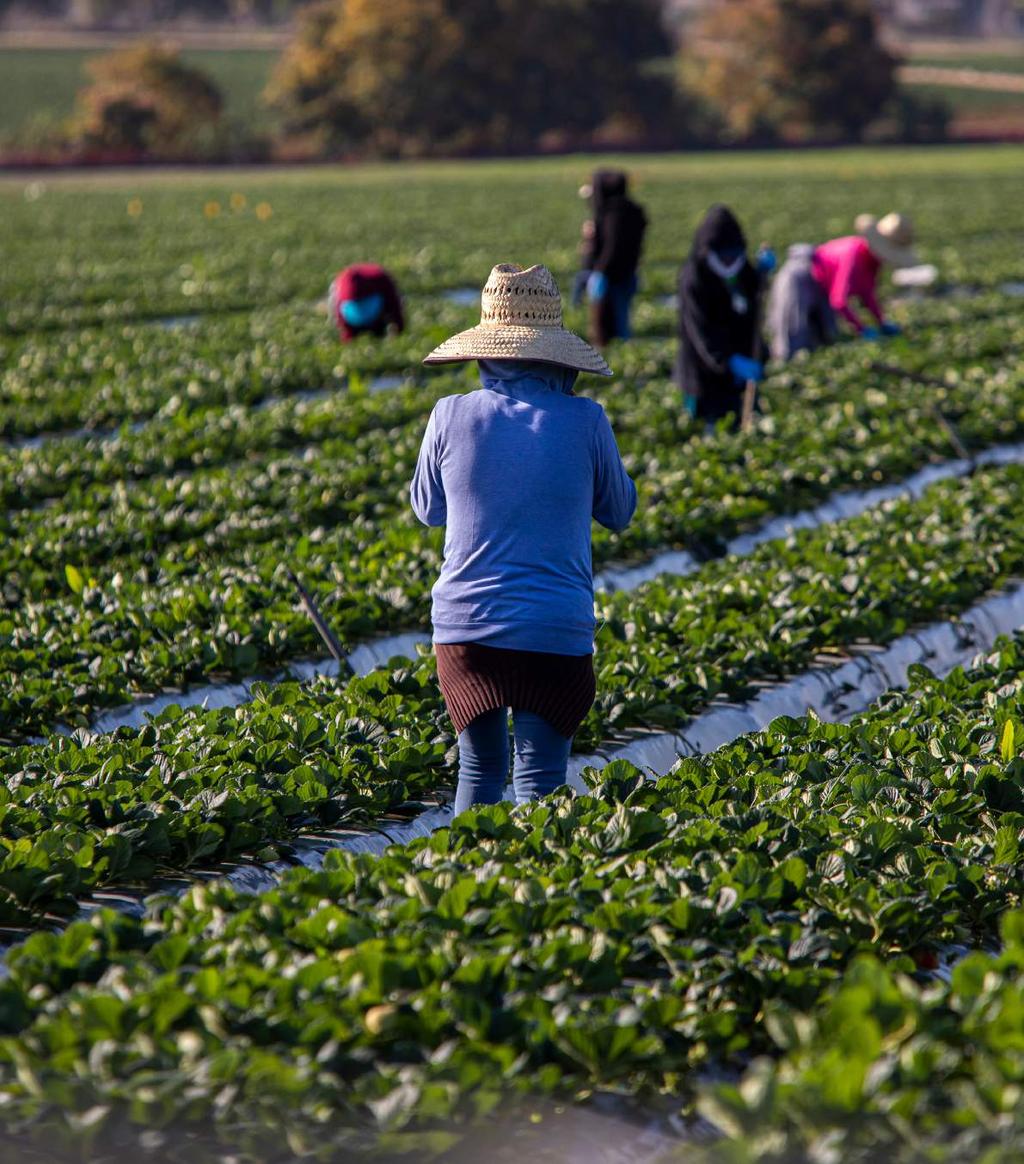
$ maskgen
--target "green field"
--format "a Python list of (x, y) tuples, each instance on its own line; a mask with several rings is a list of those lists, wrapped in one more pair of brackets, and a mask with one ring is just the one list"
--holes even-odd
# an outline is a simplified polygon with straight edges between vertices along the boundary
[(923, 98), (939, 98), (948, 105), (954, 116), (970, 117), (975, 119), (989, 115), (1002, 117), (1019, 113), (1024, 120), (1024, 93), (1004, 92), (948, 85), (914, 84), (911, 88), (914, 94)]
[(907, 59), (912, 64), (947, 68), (970, 69), (986, 72), (1007, 73), (1024, 73), (1024, 43), (1021, 50), (1015, 53), (1001, 53), (995, 52), (954, 54), (950, 53), (910, 53)]
[[(0, 139), (16, 135), (36, 120), (50, 122), (63, 120), (72, 113), (77, 91), (89, 80), (85, 66), (89, 60), (101, 55), (103, 50), (72, 48), (0, 48), (0, 75), (4, 77), (5, 96), (0, 108)], [(260, 99), (278, 55), (274, 49), (187, 49), (182, 52), (183, 61), (208, 73), (220, 88), (225, 99), (225, 116), (248, 126), (268, 116)]]
[[(768, 728), (679, 762), (657, 782), (621, 759), (539, 805), (479, 809), (384, 853), (333, 851), (311, 869), (309, 852), (402, 827), (452, 796), (455, 742), (428, 653), (300, 683), (288, 667), (326, 657), (286, 573), (296, 568), (348, 651), (398, 633), (426, 634), (442, 541), (409, 513), (408, 483), (433, 401), (474, 387), (471, 368), (424, 369), (419, 361), (442, 337), (477, 320), (473, 296), (496, 261), (545, 262), (568, 289), (584, 209), (575, 192), (595, 164), (624, 163), (652, 220), (632, 341), (609, 349), (615, 379), (577, 385), (606, 407), (641, 501), (628, 531), (594, 535), (594, 568), (609, 571), (687, 549), (696, 559), (628, 589), (597, 588), (597, 700), (574, 744), (587, 757), (681, 731), (806, 676), (826, 676), (964, 614), (1024, 577), (1024, 469), (1014, 454), (951, 470), (955, 449), (935, 407), (975, 455), (1024, 443), (1023, 148), (1001, 147), (736, 154), (221, 171), (146, 171), (0, 177), (5, 249), (0, 284), (0, 932), (14, 944), (0, 978), (0, 1121), (6, 1164), (106, 1164), (139, 1158), (159, 1164), (289, 1164), (293, 1160), (566, 1160), (594, 1137), (593, 1162), (626, 1160), (638, 1126), (656, 1124), (667, 1159), (712, 1164), (818, 1160), (1009, 1164), (1024, 1155), (1024, 794), (1024, 639), (941, 681), (918, 669), (848, 726), (810, 716), (799, 700)], [(753, 242), (785, 247), (848, 232), (860, 212), (913, 214), (922, 258), (940, 271), (931, 295), (892, 302), (905, 335), (883, 346), (850, 340), (771, 372), (753, 431), (707, 434), (686, 415), (675, 383), (675, 280), (697, 221), (715, 200), (735, 207)], [(344, 263), (382, 260), (406, 294), (409, 328), (400, 338), (340, 346), (323, 312), (328, 279)], [(926, 466), (950, 472), (927, 487), (739, 549), (731, 540), (854, 491), (900, 482)], [(171, 878), (186, 895), (151, 900), (142, 918), (104, 909), (64, 929), (79, 907), (140, 900)], [(259, 867), (259, 894), (207, 879), (236, 861)], [(702, 1114), (726, 1139), (709, 1153), (678, 1138)], [(155, 695), (173, 704), (139, 728), (125, 708)], [(930, 972), (972, 950), (944, 982)], [(179, 708), (199, 688), (213, 704)], [(251, 693), (225, 686), (260, 677)]]
[[(1002, 92), (985, 88), (972, 88), (956, 85), (936, 85), (915, 83), (909, 87), (914, 94), (924, 98), (939, 98), (949, 105), (955, 116), (967, 117), (976, 120), (988, 114), (1004, 119), (1009, 115), (1020, 114), (1024, 121), (1024, 92)], [(995, 73), (1018, 74), (1024, 73), (1024, 48), (1019, 52), (964, 52), (960, 54), (948, 52), (910, 52), (907, 56), (907, 63), (914, 65)]]

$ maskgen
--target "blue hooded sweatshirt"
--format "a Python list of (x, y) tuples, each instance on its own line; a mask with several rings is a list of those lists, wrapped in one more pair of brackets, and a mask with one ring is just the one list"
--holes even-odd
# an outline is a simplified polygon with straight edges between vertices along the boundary
[(600, 403), (571, 394), (577, 373), (555, 365), (525, 361), (480, 361), (482, 389), (438, 400), (429, 419), (411, 488), (412, 508), (423, 524), (447, 527), (442, 572), (431, 594), (435, 643), (482, 642), (495, 647), (571, 655), (592, 654), (594, 633), (591, 519), (616, 532), (627, 527), (636, 507), (636, 489), (624, 467), (607, 417)]

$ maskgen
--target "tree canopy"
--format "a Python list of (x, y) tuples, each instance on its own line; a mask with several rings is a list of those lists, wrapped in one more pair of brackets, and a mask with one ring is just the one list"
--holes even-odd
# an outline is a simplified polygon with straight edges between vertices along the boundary
[(642, 135), (672, 118), (672, 89), (667, 79), (650, 74), (646, 63), (671, 52), (656, 0), (504, 0), (321, 0), (301, 13), (295, 40), (283, 59), (269, 91), (293, 129), (319, 132), (335, 149), (348, 147), (389, 154), (481, 149), (528, 150), (550, 132), (585, 136), (613, 122), (631, 125)]
[(896, 90), (896, 61), (880, 43), (875, 13), (870, 0), (718, 0), (701, 20), (697, 33), (704, 50), (696, 83), (703, 96), (719, 111), (735, 137), (748, 138), (769, 130), (794, 138), (857, 138), (879, 115)]
[(87, 63), (92, 82), (79, 93), (74, 124), (78, 138), (84, 145), (106, 149), (164, 156), (176, 154), (219, 120), (223, 98), (214, 83), (202, 72), (184, 64), (175, 50), (146, 43), (115, 51)]

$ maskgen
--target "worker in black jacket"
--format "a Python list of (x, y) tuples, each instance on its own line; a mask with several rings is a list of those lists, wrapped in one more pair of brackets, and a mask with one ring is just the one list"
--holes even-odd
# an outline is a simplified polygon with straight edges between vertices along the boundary
[(647, 221), (643, 209), (627, 196), (627, 174), (614, 170), (598, 170), (593, 176), (591, 196), (593, 211), (593, 229), (589, 230), (583, 263), (591, 271), (586, 285), (591, 307), (591, 338), (595, 346), (602, 347), (615, 338), (630, 338), (630, 306), (637, 289), (637, 273)]
[(758, 383), (764, 378), (763, 345), (759, 330), (757, 302), (761, 287), (762, 270), (770, 270), (775, 260), (769, 251), (756, 265), (748, 259), (746, 238), (734, 214), (722, 204), (711, 207), (695, 234), (692, 250), (679, 275), (678, 294), (680, 343), (677, 374), (689, 413), (711, 425), (731, 414), (739, 424), (745, 383)]

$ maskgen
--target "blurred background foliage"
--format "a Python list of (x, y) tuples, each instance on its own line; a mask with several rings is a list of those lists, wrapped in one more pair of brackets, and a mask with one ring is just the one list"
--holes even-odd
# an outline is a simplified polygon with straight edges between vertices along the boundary
[[(0, 62), (10, 96), (0, 114), (0, 161), (273, 160), (531, 153), (612, 148), (669, 149), (735, 144), (826, 144), (862, 141), (939, 141), (951, 135), (1013, 137), (1024, 129), (1024, 9), (1011, 0), (659, 0), (187, 0), (0, 0)], [(923, 45), (907, 37), (922, 26), (935, 30), (999, 32), (1002, 40)]]

